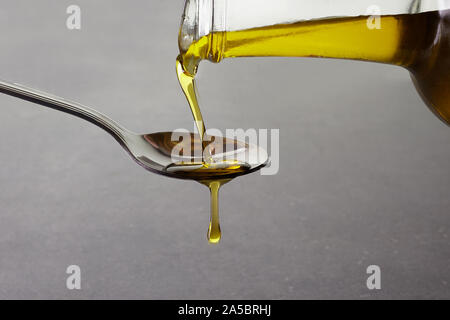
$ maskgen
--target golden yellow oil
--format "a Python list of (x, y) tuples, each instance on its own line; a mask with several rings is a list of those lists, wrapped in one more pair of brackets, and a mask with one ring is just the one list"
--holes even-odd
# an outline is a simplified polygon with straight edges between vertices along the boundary
[(219, 217), (219, 206), (218, 199), (219, 191), (220, 187), (232, 179), (222, 179), (220, 180), (204, 180), (199, 182), (205, 185), (210, 189), (210, 207), (211, 205), (210, 212), (211, 210), (210, 217), (210, 222), (207, 234), (207, 238), (209, 242), (215, 244), (219, 243), (222, 235), (220, 226)]
[(205, 133), (206, 129), (202, 115), (200, 110), (197, 96), (197, 92), (195, 80), (195, 73), (191, 73), (186, 71), (181, 55), (176, 61), (176, 66), (177, 76), (181, 87), (188, 101), (191, 111), (201, 139)]
[[(217, 62), (224, 58), (237, 57), (257, 57), (268, 56), (291, 57), (322, 57), (371, 61), (391, 64), (405, 67), (410, 71), (417, 89), (431, 110), (449, 125), (450, 121), (450, 9), (417, 14), (381, 16), (379, 21), (380, 29), (368, 27), (368, 16), (349, 18), (336, 18), (276, 25), (251, 29), (228, 32), (215, 32), (196, 41), (185, 52), (181, 52), (179, 59), (185, 73), (190, 76), (195, 88), (194, 78), (200, 61), (206, 59)], [(188, 98), (192, 110), (196, 110), (197, 120), (201, 114), (194, 91), (183, 88)]]

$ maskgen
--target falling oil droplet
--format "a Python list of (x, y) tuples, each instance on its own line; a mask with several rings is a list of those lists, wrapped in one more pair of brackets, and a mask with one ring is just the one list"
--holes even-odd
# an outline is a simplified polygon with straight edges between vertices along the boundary
[(222, 185), (230, 181), (232, 179), (226, 179), (222, 180), (202, 181), (200, 182), (205, 185), (210, 189), (211, 205), (210, 221), (207, 236), (209, 243), (215, 244), (219, 243), (221, 237), (221, 233), (219, 217), (219, 211), (218, 196), (220, 188)]

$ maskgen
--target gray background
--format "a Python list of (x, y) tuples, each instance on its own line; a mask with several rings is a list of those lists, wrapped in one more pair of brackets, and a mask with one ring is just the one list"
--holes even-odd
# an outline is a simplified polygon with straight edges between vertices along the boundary
[[(450, 199), (450, 130), (429, 112), (415, 91), (406, 70), (391, 66), (359, 62), (305, 59), (231, 59), (216, 65), (204, 62), (199, 73), (200, 98), (209, 128), (281, 128), (281, 167), (278, 176), (251, 175), (224, 186), (221, 196), (223, 241), (215, 247), (206, 242), (209, 206), (207, 189), (192, 182), (178, 181), (153, 175), (138, 167), (108, 134), (77, 118), (6, 96), (0, 98), (0, 298), (77, 298), (227, 299), (380, 298), (450, 298)], [(94, 107), (139, 133), (193, 127), (190, 113), (175, 77), (174, 62), (177, 52), (177, 32), (184, 1), (97, 1), (77, 0), (82, 9), (82, 31), (66, 30), (66, 7), (74, 1), (12, 1), (0, 0), (0, 77), (53, 93)], [(67, 265), (78, 264), (82, 270), (82, 291), (68, 291), (65, 286)], [(382, 291), (366, 290), (366, 268), (373, 263), (382, 268)]]

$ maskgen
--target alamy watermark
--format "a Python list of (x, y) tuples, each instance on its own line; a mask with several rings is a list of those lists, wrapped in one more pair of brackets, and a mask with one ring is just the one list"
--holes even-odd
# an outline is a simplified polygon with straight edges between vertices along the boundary
[(67, 289), (72, 290), (81, 290), (81, 268), (77, 265), (71, 265), (67, 267), (66, 272), (69, 275), (66, 280), (66, 285)]
[(77, 5), (69, 5), (71, 6), (67, 7), (66, 12), (69, 16), (67, 17), (66, 24), (67, 29), (72, 30), (80, 30), (81, 28), (81, 8)]
[(367, 267), (366, 272), (366, 273), (370, 275), (367, 279), (366, 284), (367, 288), (370, 290), (380, 290), (381, 288), (381, 268), (377, 265), (371, 265)]
[(232, 161), (247, 164), (251, 166), (256, 166), (263, 163), (266, 165), (260, 170), (261, 175), (274, 175), (278, 173), (280, 164), (280, 158), (279, 154), (280, 144), (280, 136), (279, 129), (226, 129), (224, 133), (221, 130), (212, 128), (207, 130), (202, 140), (192, 135), (188, 129), (178, 129), (173, 132), (171, 137), (171, 141), (176, 143), (171, 152), (171, 159), (173, 163), (190, 162), (196, 162), (205, 160), (217, 163)]
[(366, 24), (368, 29), (373, 30), (378, 30), (382, 28), (381, 23), (381, 8), (377, 5), (372, 5), (368, 7), (366, 11), (366, 15), (368, 16)]

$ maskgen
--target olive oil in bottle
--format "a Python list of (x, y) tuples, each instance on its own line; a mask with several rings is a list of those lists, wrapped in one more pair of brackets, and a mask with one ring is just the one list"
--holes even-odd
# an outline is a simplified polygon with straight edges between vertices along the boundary
[[(441, 10), (412, 14), (388, 15), (380, 17), (380, 29), (367, 27), (368, 16), (331, 18), (273, 25), (243, 30), (212, 32), (194, 42), (185, 50), (181, 49), (181, 59), (185, 71), (192, 76), (195, 76), (199, 62), (205, 59), (218, 63), (222, 58), (268, 56), (291, 57), (318, 57), (360, 60), (378, 62), (402, 66), (409, 70), (416, 88), (432, 111), (446, 123), (450, 125), (450, 9)], [(198, 107), (195, 99), (191, 97), (190, 105)]]

